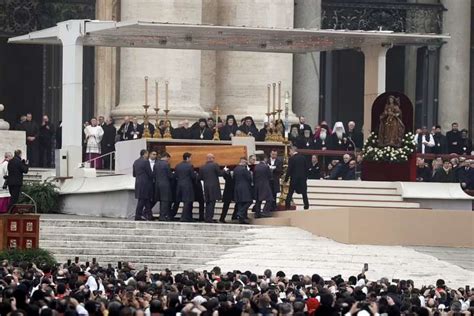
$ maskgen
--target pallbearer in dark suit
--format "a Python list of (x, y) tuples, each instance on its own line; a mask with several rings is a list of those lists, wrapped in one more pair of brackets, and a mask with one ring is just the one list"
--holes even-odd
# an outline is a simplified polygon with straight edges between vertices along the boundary
[(133, 165), (133, 175), (135, 178), (135, 198), (138, 199), (135, 216), (135, 220), (152, 220), (151, 202), (153, 195), (153, 177), (152, 172), (148, 158), (148, 151), (144, 149), (140, 151), (140, 158), (135, 161)]
[[(259, 163), (255, 165), (253, 178), (254, 182), (255, 194), (255, 201), (256, 199), (255, 208), (256, 218), (263, 217), (271, 217), (270, 213), (273, 208), (274, 204), (274, 200), (271, 187), (270, 182), (272, 178), (272, 173), (267, 163), (262, 155), (262, 157), (258, 157)], [(264, 200), (265, 202), (265, 206), (262, 213), (261, 210), (261, 205)]]
[(193, 184), (196, 179), (196, 175), (194, 171), (193, 167), (191, 163), (191, 153), (185, 152), (183, 155), (183, 161), (178, 164), (175, 168), (175, 174), (177, 181), (177, 185), (176, 200), (178, 204), (183, 202), (183, 210), (181, 218), (181, 222), (189, 222), (193, 221), (192, 215), (192, 211), (194, 198), (194, 184)]
[(283, 161), (279, 156), (278, 158), (278, 153), (276, 149), (273, 149), (270, 154), (270, 158), (268, 162), (270, 169), (272, 173), (271, 183), (272, 193), (274, 201), (272, 210), (275, 211), (277, 207), (277, 195), (280, 191), (280, 180), (283, 169)]
[(233, 174), (235, 182), (234, 195), (234, 199), (237, 204), (237, 218), (241, 224), (247, 224), (247, 215), (248, 209), (252, 203), (253, 199), (251, 182), (252, 184), (252, 175), (250, 171), (247, 166), (247, 159), (243, 157), (240, 161), (239, 165), (234, 168)]
[(285, 179), (285, 183), (290, 179), (289, 191), (286, 200), (286, 208), (290, 208), (292, 197), (295, 191), (302, 195), (304, 204), (304, 209), (309, 209), (309, 203), (307, 193), (307, 178), (309, 166), (308, 165), (308, 161), (304, 155), (298, 153), (295, 147), (291, 147), (287, 173)]
[[(224, 190), (222, 199), (223, 203), (223, 206), (221, 216), (219, 221), (224, 224), (228, 211), (231, 202), (234, 201), (234, 192), (235, 182), (233, 176), (233, 172), (231, 172), (226, 166), (224, 169), (224, 173), (223, 175), (225, 182)], [(234, 207), (234, 211), (232, 217), (232, 219), (236, 219), (237, 213), (237, 204), (235, 204)]]
[(216, 201), (222, 199), (222, 197), (219, 180), (219, 176), (222, 176), (223, 174), (218, 164), (214, 162), (216, 157), (210, 152), (207, 156), (207, 161), (205, 165), (200, 168), (199, 175), (199, 179), (204, 182), (204, 197), (206, 205), (206, 210), (204, 218), (205, 222), (211, 223), (215, 221), (213, 220)]
[(172, 219), (171, 208), (171, 202), (173, 201), (172, 186), (173, 174), (169, 165), (170, 155), (165, 152), (161, 154), (161, 159), (156, 161), (153, 172), (155, 181), (155, 201), (160, 201), (160, 212), (159, 221), (167, 221)]

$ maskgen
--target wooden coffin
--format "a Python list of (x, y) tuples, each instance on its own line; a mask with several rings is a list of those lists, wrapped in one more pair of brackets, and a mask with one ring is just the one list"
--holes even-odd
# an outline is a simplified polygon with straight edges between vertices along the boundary
[(195, 146), (189, 146), (185, 145), (183, 146), (166, 146), (166, 151), (171, 155), (170, 164), (171, 168), (174, 168), (178, 163), (182, 161), (182, 155), (186, 152), (190, 152), (192, 155), (192, 163), (195, 168), (198, 168), (206, 163), (206, 156), (210, 153), (214, 154), (215, 158), (215, 162), (222, 166), (233, 166), (238, 165), (241, 157), (247, 157), (247, 151), (246, 146), (237, 146), (225, 145), (215, 146), (211, 145)]

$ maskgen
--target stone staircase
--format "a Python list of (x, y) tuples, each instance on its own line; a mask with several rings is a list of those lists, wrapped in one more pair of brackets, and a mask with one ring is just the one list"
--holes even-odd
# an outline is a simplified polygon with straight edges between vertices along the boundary
[(29, 172), (28, 173), (24, 175), (24, 181), (27, 183), (39, 183), (49, 179), (52, 179), (56, 174), (55, 169), (41, 168), (29, 168)]
[(40, 247), (51, 251), (60, 263), (79, 256), (81, 262), (92, 262), (93, 257), (102, 265), (110, 264), (117, 265), (117, 261), (129, 261), (142, 268), (144, 264), (156, 271), (168, 268), (174, 271), (182, 271), (186, 269), (193, 269), (215, 260), (227, 250), (250, 238), (246, 231), (257, 226), (245, 225), (230, 225), (197, 223), (161, 222), (141, 222), (96, 218), (83, 219), (83, 217), (65, 216), (60, 217), (43, 215), (40, 224)]

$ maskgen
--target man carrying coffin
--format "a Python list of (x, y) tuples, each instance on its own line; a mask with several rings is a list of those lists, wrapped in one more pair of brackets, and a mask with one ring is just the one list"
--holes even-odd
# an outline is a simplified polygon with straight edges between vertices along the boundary
[[(274, 206), (274, 202), (273, 193), (271, 187), (270, 182), (272, 178), (272, 173), (269, 166), (265, 161), (263, 156), (258, 156), (259, 163), (255, 165), (254, 172), (254, 178), (255, 201), (255, 208), (256, 218), (265, 217), (271, 217), (270, 213)], [(264, 200), (265, 202), (265, 206), (262, 213), (261, 210), (261, 205)]]
[(308, 162), (304, 155), (298, 153), (295, 147), (291, 147), (287, 173), (285, 179), (285, 183), (290, 179), (289, 191), (286, 200), (285, 205), (288, 210), (290, 208), (291, 204), (292, 197), (295, 191), (302, 195), (304, 204), (304, 209), (309, 209), (309, 203), (307, 193)]
[(166, 221), (171, 220), (172, 216), (171, 211), (171, 202), (173, 201), (172, 186), (173, 174), (169, 165), (170, 155), (166, 152), (161, 154), (161, 159), (156, 161), (155, 165), (154, 163), (153, 173), (155, 181), (155, 201), (160, 201), (160, 210), (159, 221)]
[(148, 158), (149, 152), (144, 149), (140, 151), (140, 158), (135, 161), (133, 165), (133, 177), (135, 177), (135, 198), (138, 200), (135, 215), (135, 220), (152, 220), (151, 203), (153, 192), (153, 183), (152, 172)]
[(272, 173), (272, 178), (270, 179), (272, 191), (273, 199), (274, 201), (272, 210), (275, 211), (277, 207), (277, 205), (276, 201), (277, 195), (280, 191), (280, 180), (283, 169), (283, 161), (279, 156), (278, 158), (278, 153), (276, 149), (272, 149), (268, 163), (270, 167), (270, 169)]
[(200, 168), (199, 173), (199, 179), (204, 182), (204, 197), (206, 206), (204, 220), (205, 222), (210, 223), (215, 222), (213, 220), (216, 201), (222, 199), (222, 197), (219, 180), (219, 176), (222, 176), (223, 174), (218, 164), (214, 162), (216, 157), (210, 152), (207, 156), (207, 161), (205, 165)]
[(251, 184), (252, 182), (252, 174), (247, 165), (247, 160), (245, 157), (241, 157), (239, 165), (234, 168), (233, 174), (235, 182), (234, 193), (234, 199), (237, 206), (237, 218), (240, 224), (248, 224), (247, 219), (247, 215), (248, 209), (252, 203), (253, 199), (252, 188)]
[(183, 161), (176, 165), (175, 170), (175, 174), (177, 181), (176, 197), (176, 201), (179, 208), (179, 203), (183, 202), (183, 209), (181, 219), (182, 222), (193, 222), (192, 212), (194, 197), (194, 186), (193, 184), (196, 179), (196, 175), (194, 171), (193, 167), (191, 163), (191, 153), (185, 152), (183, 155)]

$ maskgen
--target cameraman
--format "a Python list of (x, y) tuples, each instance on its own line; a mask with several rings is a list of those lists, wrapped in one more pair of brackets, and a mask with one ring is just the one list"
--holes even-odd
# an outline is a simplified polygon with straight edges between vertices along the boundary
[(9, 161), (7, 169), (8, 171), (8, 175), (7, 182), (9, 190), (11, 196), (9, 205), (7, 210), (11, 211), (11, 209), (18, 201), (21, 190), (23, 183), (23, 174), (27, 173), (29, 168), (27, 163), (23, 158), (23, 161), (21, 157), (22, 153), (18, 148), (14, 153), (14, 157)]

